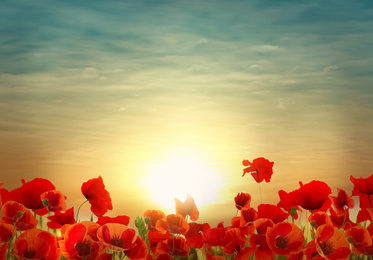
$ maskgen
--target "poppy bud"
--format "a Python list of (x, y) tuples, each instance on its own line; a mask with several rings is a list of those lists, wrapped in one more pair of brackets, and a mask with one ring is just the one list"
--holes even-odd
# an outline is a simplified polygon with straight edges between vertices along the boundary
[(352, 236), (348, 236), (347, 239), (347, 241), (351, 244), (353, 244), (353, 237)]
[(310, 222), (310, 224), (313, 228), (317, 228), (316, 222), (313, 220)]
[(144, 220), (147, 225), (150, 223), (150, 218), (149, 217), (145, 217)]
[(24, 214), (24, 212), (22, 211), (18, 211), (16, 217), (17, 215), (17, 220), (22, 218)]
[(47, 207), (48, 207), (49, 203), (50, 202), (46, 199), (42, 200), (43, 205)]

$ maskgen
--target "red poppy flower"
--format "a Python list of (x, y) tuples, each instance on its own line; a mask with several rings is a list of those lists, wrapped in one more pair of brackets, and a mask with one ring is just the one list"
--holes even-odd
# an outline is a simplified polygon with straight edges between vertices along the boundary
[(64, 239), (57, 242), (62, 250), (62, 254), (65, 258), (73, 260), (91, 259), (95, 260), (98, 259), (100, 255), (104, 253), (108, 249), (100, 242), (94, 241), (88, 233), (89, 229), (82, 223), (78, 223), (68, 226), (64, 234)]
[(128, 225), (130, 220), (130, 217), (126, 215), (121, 215), (114, 217), (114, 218), (106, 216), (100, 216), (96, 222), (97, 223), (100, 225), (103, 225), (107, 223), (117, 223), (125, 225)]
[(97, 236), (99, 240), (103, 242), (107, 247), (115, 251), (124, 251), (130, 249), (135, 246), (135, 242), (137, 238), (135, 230), (125, 225), (117, 223), (108, 223), (98, 228), (97, 232)]
[(350, 176), (350, 179), (351, 181), (354, 185), (352, 192), (352, 196), (355, 196), (365, 194), (369, 195), (373, 194), (373, 173), (371, 176), (367, 178), (363, 178), (361, 177), (357, 179), (352, 176)]
[(243, 160), (243, 162), (242, 162), (244, 166), (250, 166), (243, 170), (243, 176), (247, 173), (252, 173), (250, 174), (252, 175), (258, 184), (264, 180), (267, 182), (270, 182), (271, 177), (273, 173), (273, 170), (272, 170), (274, 162), (270, 162), (269, 160), (262, 157), (261, 157), (254, 159), (252, 163), (251, 162), (247, 160)]
[(239, 211), (240, 210), (245, 207), (246, 208), (250, 208), (251, 199), (251, 195), (249, 193), (245, 193), (241, 192), (242, 193), (238, 193), (236, 197), (234, 198), (236, 207)]
[(289, 213), (287, 213), (281, 210), (278, 206), (269, 204), (260, 204), (258, 207), (258, 218), (267, 218), (272, 219), (272, 220), (275, 224), (283, 221), (289, 217)]
[(260, 218), (255, 221), (255, 229), (257, 232), (257, 234), (264, 235), (266, 234), (268, 228), (273, 228), (275, 224), (274, 223), (272, 220), (273, 219), (265, 218)]
[(372, 246), (372, 239), (370, 234), (368, 230), (362, 226), (356, 226), (347, 230), (344, 234), (347, 238), (347, 239), (352, 245), (354, 249), (355, 254), (359, 255), (364, 253), (364, 248), (367, 247)]
[(202, 224), (194, 223), (189, 223), (189, 229), (187, 233), (185, 234), (186, 240), (188, 246), (194, 248), (202, 248), (206, 240), (204, 236), (204, 233), (210, 228), (211, 228), (209, 224), (207, 223)]
[(354, 208), (355, 204), (354, 200), (342, 189), (337, 188), (338, 193), (337, 197), (333, 196), (330, 196), (331, 201), (333, 205), (337, 216), (341, 216), (344, 215), (345, 209), (346, 208), (350, 209)]
[(54, 186), (49, 180), (41, 178), (36, 178), (31, 181), (27, 182), (22, 178), (22, 186), (11, 191), (8, 196), (8, 200), (16, 201), (24, 205), (27, 209), (36, 210), (37, 215), (44, 215), (49, 212), (45, 207), (41, 199), (41, 194), (47, 191), (56, 190)]
[(231, 255), (235, 253), (239, 253), (244, 247), (246, 243), (246, 237), (241, 231), (239, 228), (231, 228), (227, 230), (226, 230), (224, 238), (221, 244), (222, 244), (223, 248), (223, 252), (228, 255)]
[(274, 259), (274, 252), (269, 248), (265, 234), (252, 234), (249, 239), (249, 243), (250, 247), (254, 249), (255, 259), (261, 260)]
[(357, 221), (358, 223), (362, 222), (367, 221), (367, 220), (372, 221), (371, 217), (368, 211), (366, 210), (369, 208), (371, 208), (371, 204), (373, 201), (373, 194), (369, 195), (364, 194), (360, 194), (359, 197), (359, 205), (360, 209), (357, 216)]
[(135, 246), (126, 251), (126, 256), (132, 260), (143, 260), (147, 259), (147, 256), (149, 256), (148, 252), (148, 248), (146, 242), (139, 236), (138, 235), (134, 243)]
[(187, 222), (183, 216), (179, 214), (168, 214), (165, 219), (158, 220), (156, 224), (156, 229), (159, 231), (164, 232), (168, 232), (172, 234), (180, 234), (184, 235), (188, 232), (189, 226)]
[(63, 211), (67, 210), (66, 209), (66, 196), (63, 195), (60, 191), (54, 190), (49, 190), (51, 191), (47, 191), (41, 194), (41, 199), (43, 203), (47, 208), (50, 212)]
[(15, 226), (18, 231), (22, 231), (34, 228), (37, 226), (38, 222), (32, 213), (23, 205), (17, 202), (13, 201), (8, 201), (3, 205), (3, 209), (2, 220), (3, 222), (15, 225)]
[(331, 202), (328, 196), (331, 194), (331, 189), (326, 183), (319, 181), (311, 181), (310, 183), (304, 184), (304, 186), (302, 182), (299, 183), (301, 187), (298, 189), (293, 191), (288, 194), (290, 200), (296, 204), (307, 210), (313, 211), (325, 211), (331, 206)]
[(269, 247), (274, 253), (287, 256), (291, 254), (296, 254), (300, 252), (303, 248), (304, 240), (304, 236), (302, 231), (297, 225), (290, 223), (285, 222), (281, 222), (276, 224), (273, 228), (268, 228), (266, 235), (267, 241)]
[(322, 260), (324, 259), (318, 252), (316, 248), (316, 244), (315, 240), (310, 240), (312, 241), (308, 242), (304, 251), (304, 260)]
[(34, 229), (26, 230), (16, 239), (13, 246), (13, 250), (15, 255), (18, 259), (24, 260), (35, 259), (52, 260), (56, 260), (60, 259), (61, 254), (61, 250), (57, 248), (57, 241), (55, 237), (50, 233), (36, 228)]
[(315, 212), (308, 217), (308, 221), (310, 222), (311, 226), (317, 229), (320, 226), (326, 224), (333, 225), (333, 224), (329, 216), (324, 212)]
[(13, 236), (13, 230), (14, 228), (12, 224), (5, 223), (1, 223), (0, 221), (0, 245), (5, 244), (3, 243), (8, 243), (8, 242)]
[(176, 214), (180, 214), (184, 217), (187, 217), (185, 216), (189, 215), (191, 220), (193, 221), (197, 221), (199, 217), (199, 212), (195, 203), (194, 199), (188, 193), (185, 201), (183, 202), (175, 198), (175, 210)]
[(52, 229), (60, 229), (63, 225), (68, 224), (75, 224), (76, 222), (75, 218), (74, 217), (74, 207), (73, 207), (63, 212), (65, 213), (58, 212), (58, 211), (53, 213), (55, 214), (52, 216), (48, 216), (47, 218), (51, 221), (47, 223), (47, 226)]
[(144, 216), (145, 218), (149, 218), (148, 227), (149, 230), (152, 231), (156, 231), (156, 225), (157, 221), (166, 217), (165, 213), (159, 210), (148, 210), (144, 212)]
[(103, 180), (101, 176), (97, 178), (91, 179), (86, 182), (82, 184), (81, 189), (82, 193), (89, 202), (91, 205), (91, 211), (98, 217), (99, 217), (105, 214), (108, 210), (112, 210), (113, 209), (111, 199), (109, 192), (105, 189), (105, 184), (104, 186)]
[(207, 229), (205, 235), (207, 245), (208, 244), (211, 246), (220, 246), (224, 238), (225, 234), (225, 229), (222, 221), (214, 228)]
[(351, 251), (349, 244), (346, 238), (342, 232), (337, 228), (327, 224), (319, 227), (316, 231), (316, 235), (315, 239), (316, 243), (316, 248), (320, 256), (321, 256), (325, 259), (341, 260), (345, 260), (349, 259)]
[(258, 219), (258, 214), (255, 210), (254, 208), (242, 208), (240, 212), (241, 213), (240, 222), (240, 227), (249, 227), (253, 225), (255, 220)]
[(4, 243), (6, 244), (1, 244), (0, 249), (0, 258), (1, 260), (5, 260), (6, 259), (6, 255), (8, 251), (8, 249), (9, 243)]
[(353, 226), (356, 226), (356, 223), (352, 222), (349, 217), (349, 211), (346, 211), (346, 217), (343, 215), (338, 217), (333, 209), (334, 208), (330, 208), (330, 219), (335, 227), (342, 228), (342, 226), (345, 230), (348, 229)]
[(178, 257), (187, 257), (190, 251), (190, 247), (187, 245), (186, 241), (183, 237), (179, 236), (174, 236), (176, 237), (171, 237), (166, 240), (159, 243), (158, 243), (156, 248), (154, 252), (154, 256), (156, 257), (162, 254), (167, 254), (171, 256)]

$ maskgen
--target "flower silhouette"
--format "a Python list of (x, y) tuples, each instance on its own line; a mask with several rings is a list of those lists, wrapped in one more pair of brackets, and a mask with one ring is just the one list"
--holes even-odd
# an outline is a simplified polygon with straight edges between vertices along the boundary
[(188, 215), (189, 215), (191, 220), (193, 221), (197, 221), (199, 217), (199, 212), (196, 205), (194, 200), (193, 197), (188, 194), (187, 193), (187, 197), (185, 201), (183, 202), (175, 198), (175, 210), (176, 214), (180, 214), (185, 217)]

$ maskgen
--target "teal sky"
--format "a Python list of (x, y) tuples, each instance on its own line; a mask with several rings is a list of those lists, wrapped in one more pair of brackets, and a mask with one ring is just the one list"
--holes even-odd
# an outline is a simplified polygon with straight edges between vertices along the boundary
[[(260, 203), (259, 187), (250, 176), (242, 178), (242, 160), (263, 157), (275, 162), (271, 183), (261, 183), (264, 203), (278, 203), (278, 189), (290, 191), (299, 187), (298, 181), (306, 183), (314, 179), (327, 182), (335, 194), (338, 187), (351, 193), (352, 187), (349, 176), (368, 178), (373, 172), (373, 2), (344, 0), (304, 1), (221, 1), (165, 1), (24, 1), (2, 1), (0, 11), (0, 176), (5, 188), (12, 189), (21, 185), (21, 179), (30, 180), (36, 177), (47, 178), (68, 197), (67, 204), (76, 208), (85, 200), (79, 189), (83, 182), (101, 175), (113, 200), (114, 210), (107, 215), (128, 214), (132, 220), (146, 210), (160, 208), (149, 193), (149, 181), (158, 173), (154, 169), (166, 169), (174, 172), (158, 177), (170, 187), (177, 188), (193, 178), (196, 189), (206, 195), (217, 192), (213, 202), (200, 208), (202, 221), (224, 221), (228, 224), (235, 211), (233, 199), (238, 192), (252, 193), (254, 207)], [(181, 151), (181, 157), (189, 155), (193, 158), (170, 167), (169, 158)], [(190, 166), (196, 159), (211, 171)], [(198, 203), (202, 198), (192, 194)], [(175, 195), (170, 191), (171, 202)]]

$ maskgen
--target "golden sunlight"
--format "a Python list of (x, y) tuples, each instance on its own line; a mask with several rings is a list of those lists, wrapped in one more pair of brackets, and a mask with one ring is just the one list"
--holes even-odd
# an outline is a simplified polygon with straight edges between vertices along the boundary
[(167, 211), (174, 211), (175, 207), (175, 198), (184, 201), (189, 193), (194, 199), (197, 207), (216, 202), (220, 190), (222, 186), (222, 177), (217, 173), (212, 164), (211, 164), (197, 156), (197, 153), (185, 148), (179, 148), (169, 153), (169, 155), (161, 159), (156, 163), (149, 166), (149, 173), (145, 176), (144, 184), (152, 200)]

